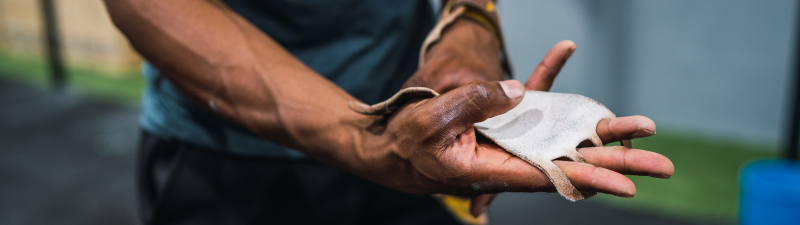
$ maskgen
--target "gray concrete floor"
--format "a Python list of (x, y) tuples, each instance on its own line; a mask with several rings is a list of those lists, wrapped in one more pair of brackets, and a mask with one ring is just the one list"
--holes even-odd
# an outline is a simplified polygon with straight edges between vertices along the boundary
[(528, 224), (559, 224), (564, 225), (577, 224), (638, 224), (661, 225), (719, 224), (715, 223), (682, 220), (678, 218), (669, 218), (657, 215), (629, 211), (610, 206), (593, 198), (578, 202), (569, 202), (559, 195), (552, 193), (503, 193), (497, 197), (489, 209), (490, 221), (494, 224), (500, 225), (511, 224), (517, 225)]
[[(135, 149), (138, 139), (137, 110), (86, 100), (68, 93), (58, 93), (43, 91), (23, 85), (0, 81), (0, 224), (79, 224), (83, 225), (104, 224), (137, 224), (136, 203), (134, 196), (134, 165)], [(616, 209), (592, 200), (570, 203), (556, 194), (507, 193), (499, 196), (489, 210), (493, 224), (695, 224), (690, 222)]]
[(134, 150), (137, 142), (137, 111), (80, 99), (72, 95), (47, 92), (22, 85), (0, 82), (0, 151), (0, 224), (14, 225), (19, 224), (136, 224), (133, 173)]

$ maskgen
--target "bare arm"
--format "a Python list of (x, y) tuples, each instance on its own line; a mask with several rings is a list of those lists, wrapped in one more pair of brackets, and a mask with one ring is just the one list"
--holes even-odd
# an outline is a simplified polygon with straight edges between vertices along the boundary
[(265, 138), (303, 151), (319, 159), (327, 159), (331, 162), (345, 162), (349, 159), (333, 153), (337, 149), (354, 149), (351, 135), (357, 132), (355, 122), (365, 118), (347, 110), (347, 101), (356, 100), (334, 84), (317, 74), (294, 57), (271, 38), (219, 1), (181, 0), (159, 1), (107, 0), (106, 4), (114, 22), (128, 38), (134, 47), (183, 93), (199, 105), (243, 126)]

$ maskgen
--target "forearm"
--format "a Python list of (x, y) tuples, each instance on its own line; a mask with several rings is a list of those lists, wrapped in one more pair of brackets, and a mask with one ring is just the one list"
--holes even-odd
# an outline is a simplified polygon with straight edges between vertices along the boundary
[(199, 105), (268, 139), (303, 151), (316, 158), (334, 161), (347, 161), (347, 151), (353, 148), (352, 136), (357, 130), (357, 120), (364, 118), (346, 109), (347, 101), (356, 100), (337, 86), (305, 66), (277, 43), (254, 26), (219, 2), (190, 0), (146, 1), (108, 0), (106, 4), (115, 23), (129, 39), (133, 46), (185, 95)]

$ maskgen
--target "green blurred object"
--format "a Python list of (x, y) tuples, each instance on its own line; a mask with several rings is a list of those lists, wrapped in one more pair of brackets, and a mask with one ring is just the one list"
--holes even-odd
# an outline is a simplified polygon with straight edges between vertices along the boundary
[[(71, 66), (67, 65), (67, 70), (69, 75), (66, 89), (77, 93), (92, 99), (129, 106), (138, 107), (145, 82), (138, 69), (123, 72), (112, 76), (91, 68)], [(18, 81), (28, 83), (41, 88), (48, 88), (51, 82), (47, 63), (41, 59), (31, 58), (21, 58), (8, 55), (0, 52), (0, 79)]]
[(659, 129), (658, 134), (651, 137), (634, 140), (634, 148), (657, 152), (671, 159), (675, 167), (675, 174), (669, 179), (660, 179), (637, 176), (629, 176), (638, 189), (634, 198), (621, 198), (608, 195), (598, 196), (599, 200), (608, 204), (630, 210), (661, 214), (667, 216), (684, 218), (690, 220), (703, 221), (736, 222), (739, 191), (737, 176), (740, 166), (750, 159), (779, 156), (778, 146), (760, 145), (705, 135), (688, 133), (673, 129)]

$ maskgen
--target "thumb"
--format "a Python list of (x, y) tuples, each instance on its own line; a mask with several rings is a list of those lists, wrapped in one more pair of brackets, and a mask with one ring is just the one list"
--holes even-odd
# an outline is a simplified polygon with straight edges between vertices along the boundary
[(525, 93), (525, 87), (521, 82), (514, 80), (499, 81), (491, 82), (477, 81), (450, 91), (431, 100), (428, 105), (432, 107), (428, 112), (446, 132), (445, 134), (456, 136), (471, 128), (473, 124), (504, 113), (518, 105), (522, 100)]

